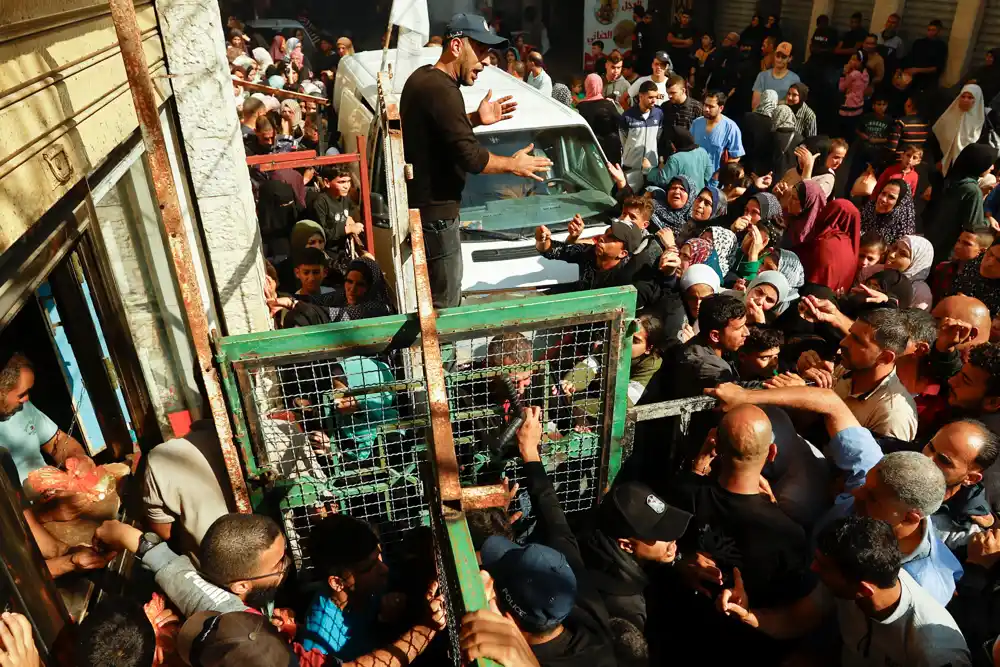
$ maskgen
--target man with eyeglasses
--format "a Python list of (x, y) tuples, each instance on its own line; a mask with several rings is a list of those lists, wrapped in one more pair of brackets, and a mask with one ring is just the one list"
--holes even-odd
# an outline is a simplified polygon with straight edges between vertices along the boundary
[(760, 72), (757, 76), (753, 86), (752, 107), (756, 108), (760, 102), (761, 94), (766, 90), (774, 90), (777, 94), (779, 100), (784, 100), (790, 86), (801, 81), (798, 75), (789, 69), (792, 58), (792, 45), (788, 42), (781, 42), (776, 48), (774, 56), (774, 64), (771, 69)]
[(441, 56), (435, 64), (417, 68), (406, 81), (400, 100), (405, 159), (413, 168), (413, 178), (407, 182), (409, 206), (420, 211), (433, 303), (436, 308), (460, 306), (463, 269), (459, 211), (467, 173), (510, 174), (542, 181), (538, 173), (547, 171), (552, 165), (551, 159), (533, 156), (534, 145), (530, 144), (510, 157), (494, 155), (479, 143), (473, 132), (475, 126), (492, 124), (511, 118), (517, 103), (509, 96), (494, 100), (489, 90), (475, 112), (467, 115), (460, 86), (472, 86), (489, 61), (490, 48), (503, 46), (507, 40), (492, 33), (483, 16), (462, 13), (453, 16), (446, 30)]

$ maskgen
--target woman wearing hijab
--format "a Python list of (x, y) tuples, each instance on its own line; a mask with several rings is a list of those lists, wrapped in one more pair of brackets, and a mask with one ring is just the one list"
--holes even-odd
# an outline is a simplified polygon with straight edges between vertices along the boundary
[(718, 274), (720, 281), (725, 280), (730, 271), (734, 268), (739, 251), (736, 235), (728, 229), (721, 227), (710, 227), (702, 232), (701, 237), (712, 242), (712, 250), (704, 264), (713, 269)]
[(573, 108), (573, 97), (569, 87), (561, 83), (555, 83), (552, 88), (551, 97), (557, 101), (568, 107)]
[(961, 92), (933, 126), (933, 133), (940, 149), (941, 157), (941, 173), (947, 176), (952, 165), (965, 148), (979, 141), (985, 121), (985, 110), (982, 90), (977, 84), (968, 84), (962, 88)]
[(651, 194), (654, 205), (654, 211), (651, 221), (652, 233), (664, 229), (670, 229), (676, 233), (682, 230), (690, 217), (690, 213), (697, 191), (693, 186), (690, 178), (682, 174), (671, 179), (666, 190), (658, 187), (647, 187), (646, 192)]
[[(926, 281), (932, 268), (934, 252), (931, 243), (924, 237), (913, 235), (906, 235), (896, 240), (889, 247), (886, 253), (885, 263), (870, 266), (862, 270), (860, 276), (861, 282), (867, 283), (869, 279), (882, 272), (896, 271), (905, 276), (910, 285), (906, 307), (917, 308), (925, 310), (931, 307), (933, 300), (932, 293)], [(885, 288), (879, 290), (885, 292)]]
[(860, 212), (848, 200), (836, 199), (829, 203), (817, 214), (816, 209), (823, 200), (822, 193), (818, 185), (810, 181), (805, 181), (796, 187), (794, 195), (788, 198), (789, 215), (796, 216), (789, 224), (785, 237), (789, 242), (789, 248), (798, 255), (804, 269), (806, 282), (824, 285), (836, 291), (849, 289), (854, 281), (860, 237)]
[(815, 112), (808, 106), (807, 101), (809, 94), (809, 88), (806, 84), (799, 82), (791, 85), (786, 95), (785, 102), (795, 115), (796, 130), (804, 137), (808, 138), (816, 135), (818, 131)]
[(822, 189), (817, 183), (810, 181), (801, 181), (786, 192), (782, 200), (782, 211), (786, 225), (783, 245), (794, 251), (796, 247), (813, 238), (817, 232), (816, 228), (816, 220), (826, 204), (826, 196)]
[(790, 302), (797, 298), (798, 294), (790, 286), (784, 275), (777, 271), (763, 271), (748, 286), (745, 293), (739, 292), (747, 308), (747, 323), (763, 325), (768, 323), (768, 317), (772, 320), (787, 309)]
[(285, 59), (285, 46), (286, 42), (284, 36), (278, 34), (273, 38), (269, 53), (273, 62), (276, 63)]
[(742, 138), (749, 171), (762, 176), (770, 171), (768, 165), (773, 143), (772, 126), (772, 117), (778, 104), (778, 97), (775, 91), (768, 89), (761, 93), (758, 105), (752, 111), (745, 113), (741, 124)]
[[(333, 383), (334, 394), (331, 401), (333, 418), (336, 425), (336, 447), (347, 460), (366, 460), (371, 458), (381, 432), (380, 426), (396, 424), (399, 420), (398, 410), (395, 406), (395, 391), (370, 389), (388, 386), (396, 382), (392, 372), (384, 362), (370, 357), (355, 356), (344, 359), (334, 366)], [(341, 394), (349, 389), (350, 395)]]
[(772, 134), (770, 150), (766, 165), (762, 165), (754, 172), (760, 175), (769, 173), (776, 174), (784, 174), (789, 170), (795, 168), (797, 164), (795, 150), (806, 139), (797, 128), (795, 114), (787, 104), (779, 104), (772, 115), (772, 123), (771, 130)]
[(954, 282), (951, 293), (956, 294), (960, 293), (980, 300), (987, 306), (992, 314), (1000, 313), (1000, 261), (996, 255), (999, 244), (995, 243), (987, 251), (976, 258), (965, 263)]
[(973, 144), (966, 147), (951, 166), (940, 196), (935, 197), (932, 208), (924, 217), (924, 227), (927, 238), (932, 242), (938, 262), (946, 260), (962, 231), (978, 231), (989, 227), (984, 214), (982, 193), (978, 184), (979, 178), (989, 172), (997, 158), (997, 150), (985, 144)]
[(353, 43), (351, 39), (345, 36), (344, 36), (337, 39), (336, 44), (336, 49), (337, 53), (341, 58), (355, 54)]
[(804, 269), (798, 257), (794, 252), (785, 249), (771, 248), (763, 259), (761, 265), (761, 271), (772, 271), (776, 270), (783, 274), (793, 290), (803, 286), (805, 282)]
[(718, 273), (706, 264), (693, 264), (683, 274), (679, 283), (680, 292), (688, 319), (688, 324), (682, 328), (679, 336), (683, 342), (689, 339), (697, 333), (697, 321), (701, 303), (707, 298), (721, 291), (721, 281)]
[(280, 104), (281, 126), (278, 130), (278, 134), (297, 139), (303, 136), (304, 121), (302, 112), (298, 101), (291, 99), (283, 99)]
[(286, 54), (285, 59), (293, 65), (296, 69), (301, 70), (305, 67), (305, 60), (300, 39), (293, 37), (288, 40), (285, 49)]
[[(647, 173), (647, 181), (653, 185), (666, 186), (677, 176), (684, 175), (690, 180), (693, 191), (698, 191), (711, 182), (715, 170), (711, 158), (706, 150), (698, 145), (688, 129), (677, 126), (673, 128), (669, 146), (660, 146), (661, 154), (669, 154), (662, 167), (655, 167)], [(668, 133), (664, 133), (661, 138), (665, 138)]]
[(913, 197), (907, 182), (902, 179), (893, 179), (885, 185), (877, 198), (867, 200), (861, 210), (861, 226), (862, 234), (873, 232), (877, 234), (889, 245), (902, 237), (915, 232), (915, 213)]
[(714, 224), (724, 226), (719, 218), (725, 215), (727, 207), (727, 201), (725, 196), (719, 188), (707, 184), (700, 192), (695, 199), (691, 209), (691, 217), (679, 235), (681, 239), (687, 239), (698, 235), (707, 228)]
[(262, 47), (258, 47), (252, 50), (252, 56), (257, 63), (259, 68), (257, 81), (263, 79), (265, 73), (268, 68), (274, 65), (274, 60), (266, 48)]
[(593, 73), (587, 76), (584, 83), (585, 96), (577, 105), (577, 110), (592, 129), (604, 153), (606, 160), (614, 164), (620, 163), (622, 154), (621, 136), (619, 131), (621, 116), (614, 102), (604, 97), (603, 92), (603, 82), (599, 74)]
[(350, 321), (393, 314), (395, 312), (381, 269), (371, 256), (363, 256), (354, 260), (348, 265), (344, 283), (328, 294), (310, 298), (313, 303), (329, 308), (330, 322)]
[(698, 264), (702, 264), (706, 262), (710, 256), (713, 250), (713, 244), (711, 240), (699, 237), (695, 237), (688, 240), (682, 245), (679, 251), (680, 263), (677, 269), (676, 276), (682, 276), (691, 265)]

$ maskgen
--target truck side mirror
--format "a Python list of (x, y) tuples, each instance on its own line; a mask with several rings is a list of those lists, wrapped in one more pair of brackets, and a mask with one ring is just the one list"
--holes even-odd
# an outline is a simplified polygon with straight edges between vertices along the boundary
[(389, 213), (384, 194), (372, 192), (370, 196), (371, 210), (373, 220), (387, 221), (389, 218)]

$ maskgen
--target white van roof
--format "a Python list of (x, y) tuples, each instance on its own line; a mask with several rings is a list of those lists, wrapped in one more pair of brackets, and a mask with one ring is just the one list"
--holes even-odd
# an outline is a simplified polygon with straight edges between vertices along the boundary
[[(476, 110), (487, 92), (491, 89), (493, 100), (512, 94), (518, 106), (513, 118), (488, 126), (477, 126), (476, 132), (492, 132), (528, 128), (543, 128), (587, 124), (578, 113), (555, 100), (542, 94), (536, 89), (497, 67), (486, 67), (479, 75), (473, 86), (460, 86), (468, 113)], [(354, 54), (341, 60), (338, 70), (346, 68), (357, 83), (359, 92), (373, 109), (377, 108), (377, 91), (376, 76), (382, 61), (382, 51), (368, 51)], [(423, 47), (420, 52), (418, 66), (433, 64), (439, 59), (441, 47)], [(388, 51), (388, 63), (395, 69), (396, 49)], [(390, 92), (388, 96), (390, 101), (398, 104), (398, 95)]]

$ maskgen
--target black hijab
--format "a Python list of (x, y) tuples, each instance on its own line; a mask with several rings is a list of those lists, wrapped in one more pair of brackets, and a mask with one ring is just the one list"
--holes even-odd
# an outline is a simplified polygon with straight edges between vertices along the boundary
[(967, 178), (977, 179), (994, 164), (997, 159), (997, 149), (987, 144), (970, 144), (963, 149), (955, 160), (948, 172), (947, 180), (954, 182)]

